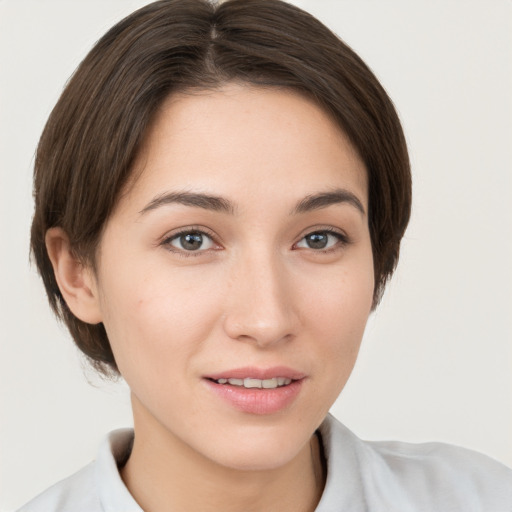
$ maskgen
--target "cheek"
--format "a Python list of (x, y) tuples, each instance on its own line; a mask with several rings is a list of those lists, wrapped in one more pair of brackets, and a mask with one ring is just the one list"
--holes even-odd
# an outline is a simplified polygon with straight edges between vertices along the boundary
[(372, 305), (374, 286), (373, 261), (366, 251), (359, 255), (355, 254), (349, 261), (345, 261), (336, 269), (329, 268), (315, 272), (304, 273), (309, 276), (308, 281), (303, 281), (303, 288), (300, 294), (307, 298), (307, 310), (318, 328), (347, 339), (357, 338), (358, 334), (362, 335)]
[(372, 304), (374, 284), (372, 259), (365, 254), (359, 258), (354, 259), (354, 264), (341, 266), (336, 272), (331, 272), (324, 275), (318, 273), (309, 280), (308, 287), (310, 291), (307, 309), (308, 325), (321, 361), (325, 369), (324, 377), (329, 380), (336, 396), (348, 378), (354, 366)]
[[(136, 370), (142, 374), (159, 373), (159, 369), (167, 373), (171, 367), (178, 367), (183, 360), (191, 357), (200, 350), (202, 343), (214, 327), (219, 316), (218, 307), (219, 302), (216, 293), (218, 286), (205, 286), (204, 278), (193, 279), (185, 272), (166, 272), (161, 269), (157, 271), (132, 273), (137, 279), (104, 280), (102, 308), (104, 315), (104, 324), (119, 368), (125, 378)], [(145, 366), (152, 371), (145, 372)], [(201, 288), (197, 279), (202, 280)]]

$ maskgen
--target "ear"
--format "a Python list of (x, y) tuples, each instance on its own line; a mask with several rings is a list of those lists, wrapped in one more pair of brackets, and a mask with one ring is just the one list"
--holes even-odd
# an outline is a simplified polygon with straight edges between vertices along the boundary
[(48, 254), (51, 261), (58, 286), (68, 307), (77, 318), (89, 324), (96, 324), (102, 322), (102, 317), (98, 294), (96, 278), (92, 270), (79, 261), (71, 249), (69, 238), (63, 229), (55, 227), (49, 229), (46, 233), (45, 241)]

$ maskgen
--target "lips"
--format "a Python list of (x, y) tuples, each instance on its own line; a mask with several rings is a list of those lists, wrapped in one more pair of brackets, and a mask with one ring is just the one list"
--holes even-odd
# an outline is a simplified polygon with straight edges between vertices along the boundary
[(263, 380), (275, 378), (284, 378), (292, 380), (299, 380), (304, 378), (306, 374), (285, 366), (277, 366), (265, 369), (254, 367), (247, 367), (228, 370), (215, 374), (207, 375), (206, 378), (216, 381), (222, 379), (244, 379), (249, 378)]
[(204, 376), (208, 387), (212, 391), (225, 402), (236, 409), (245, 413), (262, 415), (276, 413), (288, 407), (297, 397), (301, 389), (306, 376), (305, 374), (290, 368), (281, 366), (264, 369), (252, 367), (241, 368), (225, 371), (221, 373)]
[(225, 384), (232, 385), (249, 389), (255, 388), (264, 389), (273, 389), (287, 385), (289, 385), (292, 381), (292, 379), (284, 377), (276, 377), (269, 379), (260, 379), (248, 377), (244, 379), (232, 378), (222, 378), (215, 381), (219, 384)]

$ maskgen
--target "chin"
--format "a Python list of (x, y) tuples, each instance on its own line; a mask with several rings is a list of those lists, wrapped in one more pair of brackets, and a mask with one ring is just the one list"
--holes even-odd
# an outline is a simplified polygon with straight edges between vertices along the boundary
[(308, 444), (313, 432), (292, 431), (288, 429), (261, 429), (257, 431), (246, 430), (237, 434), (227, 431), (225, 437), (212, 445), (216, 447), (215, 451), (209, 457), (223, 467), (240, 471), (266, 471), (280, 468), (291, 462)]
[(216, 457), (216, 462), (223, 467), (238, 471), (269, 471), (278, 469), (285, 466), (299, 454), (300, 450), (287, 451), (277, 450), (273, 451), (267, 450), (257, 450), (240, 453), (235, 449), (236, 453), (220, 454)]

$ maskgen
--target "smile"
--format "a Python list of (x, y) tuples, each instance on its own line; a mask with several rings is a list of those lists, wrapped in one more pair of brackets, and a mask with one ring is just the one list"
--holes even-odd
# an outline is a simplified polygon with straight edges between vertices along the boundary
[(275, 366), (265, 368), (250, 366), (240, 368), (225, 370), (221, 372), (204, 376), (203, 381), (206, 385), (208, 390), (231, 408), (248, 414), (261, 415), (273, 414), (284, 410), (291, 406), (300, 394), (308, 377), (304, 372), (285, 366)]
[(215, 380), (216, 383), (221, 384), (229, 384), (229, 385), (247, 388), (272, 389), (276, 389), (276, 388), (289, 385), (292, 381), (292, 379), (285, 377), (278, 377), (267, 379), (248, 378), (250, 377), (242, 379), (238, 378), (228, 378), (230, 379), (223, 378)]

